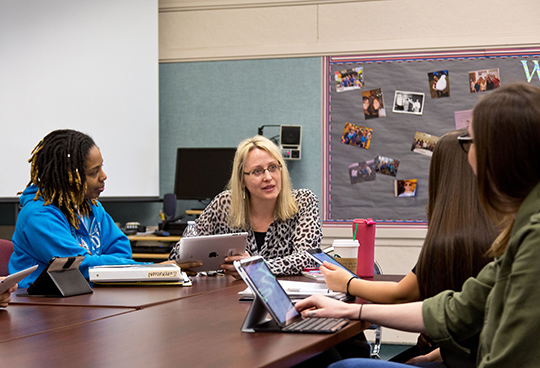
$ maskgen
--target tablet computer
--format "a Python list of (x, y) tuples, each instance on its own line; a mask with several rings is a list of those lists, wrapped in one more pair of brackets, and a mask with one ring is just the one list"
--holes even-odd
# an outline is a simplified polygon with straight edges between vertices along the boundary
[(324, 261), (326, 261), (341, 268), (342, 268), (351, 274), (351, 276), (358, 276), (352, 272), (333, 258), (326, 253), (321, 249), (317, 248), (318, 249), (307, 249), (306, 251), (310, 256), (317, 264), (322, 265)]
[(79, 268), (85, 257), (79, 254), (78, 256), (64, 257), (55, 256), (51, 258), (45, 268), (31, 285), (27, 289), (28, 295), (36, 296), (59, 297), (64, 297), (92, 293), (92, 289), (80, 271)]
[(188, 262), (192, 261), (201, 262), (202, 266), (190, 269), (198, 272), (205, 271), (211, 271), (220, 270), (225, 258), (229, 256), (241, 255), (245, 255), (248, 234), (246, 231), (241, 233), (225, 234), (201, 236), (181, 238), (179, 244), (178, 255), (177, 262)]
[(29, 275), (33, 272), (38, 268), (38, 265), (36, 265), (31, 267), (13, 274), (9, 275), (5, 278), (0, 281), (0, 294), (4, 293), (6, 291), (13, 286)]
[[(247, 257), (233, 263), (242, 278), (254, 293), (255, 298), (246, 318), (242, 331), (247, 332), (256, 332), (260, 331), (277, 332), (314, 333), (332, 333), (339, 330), (348, 324), (349, 320), (345, 318), (305, 318), (295, 308), (290, 298), (270, 270), (261, 256)], [(272, 320), (266, 320), (267, 313), (272, 316)]]

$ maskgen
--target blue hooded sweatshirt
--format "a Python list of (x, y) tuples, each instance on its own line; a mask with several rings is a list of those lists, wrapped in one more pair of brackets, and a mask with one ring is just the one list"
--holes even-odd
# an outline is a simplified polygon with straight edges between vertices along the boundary
[(15, 248), (9, 263), (9, 273), (14, 273), (35, 265), (39, 265), (38, 269), (18, 283), (20, 288), (26, 288), (36, 279), (46, 266), (50, 259), (55, 256), (64, 257), (79, 255), (86, 256), (79, 268), (85, 278), (89, 277), (88, 269), (93, 266), (104, 265), (133, 264), (131, 248), (129, 240), (116, 225), (100, 203), (91, 206), (91, 213), (89, 217), (83, 218), (78, 229), (73, 228), (69, 223), (65, 215), (54, 205), (44, 205), (43, 197), (33, 201), (38, 189), (34, 184), (25, 189), (20, 199), (22, 207), (17, 219), (15, 231), (12, 240)]

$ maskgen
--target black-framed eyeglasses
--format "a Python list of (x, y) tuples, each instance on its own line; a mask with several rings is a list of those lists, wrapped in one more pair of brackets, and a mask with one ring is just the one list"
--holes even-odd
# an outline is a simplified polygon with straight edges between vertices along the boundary
[(468, 153), (470, 149), (471, 146), (474, 142), (473, 138), (468, 134), (464, 134), (466, 135), (460, 136), (457, 138), (460, 145), (462, 149), (465, 153)]
[(267, 171), (271, 174), (273, 174), (281, 170), (281, 165), (277, 164), (271, 164), (265, 169), (261, 168), (257, 168), (249, 172), (244, 172), (245, 175), (250, 175), (254, 177), (260, 177)]

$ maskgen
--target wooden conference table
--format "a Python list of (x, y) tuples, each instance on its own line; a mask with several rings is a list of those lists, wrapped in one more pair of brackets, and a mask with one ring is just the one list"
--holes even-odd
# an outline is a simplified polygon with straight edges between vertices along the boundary
[[(0, 310), (0, 359), (2, 366), (25, 367), (165, 367), (178, 366), (201, 367), (289, 367), (308, 359), (362, 331), (363, 323), (354, 321), (337, 333), (327, 335), (272, 333), (242, 333), (240, 329), (251, 303), (239, 301), (238, 292), (245, 289), (245, 283), (227, 276), (193, 278), (193, 287), (94, 287), (94, 293), (66, 298), (42, 298), (21, 296), (25, 289), (18, 290), (12, 298), (12, 302), (6, 310)], [(305, 281), (303, 277), (290, 278)]]

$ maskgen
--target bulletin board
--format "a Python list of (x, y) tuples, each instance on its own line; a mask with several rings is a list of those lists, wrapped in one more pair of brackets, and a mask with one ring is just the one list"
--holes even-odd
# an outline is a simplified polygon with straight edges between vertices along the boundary
[[(374, 218), (380, 223), (425, 224), (428, 193), (428, 174), (432, 148), (438, 138), (447, 132), (468, 125), (470, 111), (478, 100), (499, 86), (514, 82), (526, 82), (540, 87), (540, 48), (521, 49), (497, 49), (328, 57), (323, 60), (323, 150), (323, 167), (324, 171), (322, 216), (325, 223), (345, 222), (355, 218)], [(406, 181), (411, 188), (410, 179), (414, 185), (414, 196), (401, 196)]]

